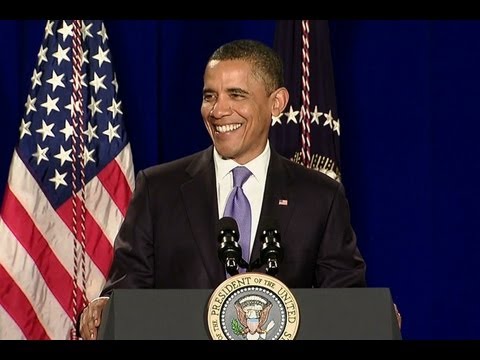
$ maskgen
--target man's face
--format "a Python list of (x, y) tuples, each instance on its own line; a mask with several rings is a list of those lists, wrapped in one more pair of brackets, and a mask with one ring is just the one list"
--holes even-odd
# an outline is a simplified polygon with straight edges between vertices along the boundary
[(241, 164), (245, 164), (260, 154), (264, 149), (268, 136), (272, 112), (272, 97), (267, 94), (263, 81), (252, 74), (251, 66), (248, 62), (240, 60), (216, 61), (208, 62), (204, 76), (203, 99), (201, 109), (202, 117), (216, 149), (222, 157), (232, 159)]

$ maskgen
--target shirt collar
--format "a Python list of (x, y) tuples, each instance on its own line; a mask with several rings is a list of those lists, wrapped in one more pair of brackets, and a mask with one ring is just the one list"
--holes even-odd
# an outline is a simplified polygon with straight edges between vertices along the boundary
[[(264, 151), (260, 155), (253, 159), (249, 162), (243, 165), (248, 168), (256, 179), (260, 182), (264, 182), (266, 178), (270, 156), (271, 152), (268, 139)], [(238, 163), (231, 159), (223, 159), (214, 146), (214, 160), (216, 175), (218, 180), (223, 179), (231, 170), (237, 166), (241, 166)]]

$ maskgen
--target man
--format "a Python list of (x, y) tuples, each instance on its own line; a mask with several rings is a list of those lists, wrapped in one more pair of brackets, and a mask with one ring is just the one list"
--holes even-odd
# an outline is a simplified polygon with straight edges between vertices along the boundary
[(232, 169), (240, 165), (246, 167), (251, 174), (242, 186), (251, 208), (251, 234), (240, 234), (240, 238), (250, 235), (253, 240), (249, 246), (251, 263), (259, 257), (261, 245), (257, 228), (261, 218), (268, 217), (278, 219), (284, 257), (276, 277), (290, 287), (365, 287), (365, 263), (357, 248), (355, 235), (351, 226), (349, 209), (342, 185), (319, 172), (306, 168), (280, 156), (269, 146), (268, 135), (272, 116), (278, 116), (288, 104), (289, 94), (283, 83), (282, 61), (270, 48), (256, 41), (240, 40), (223, 45), (213, 53), (206, 66), (201, 111), (204, 122), (214, 145), (193, 155), (139, 172), (134, 193), (124, 222), (115, 241), (115, 254), (109, 277), (101, 297), (92, 301), (82, 314), (80, 323), (81, 337), (95, 340), (103, 309), (113, 288), (216, 288), (226, 277), (225, 267), (217, 257), (216, 223), (223, 216), (233, 184)]

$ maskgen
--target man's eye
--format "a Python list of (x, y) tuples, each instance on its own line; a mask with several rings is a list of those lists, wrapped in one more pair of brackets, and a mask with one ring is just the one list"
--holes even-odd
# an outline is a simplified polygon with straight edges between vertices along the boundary
[(204, 94), (203, 96), (203, 100), (206, 101), (210, 101), (215, 97), (211, 94)]

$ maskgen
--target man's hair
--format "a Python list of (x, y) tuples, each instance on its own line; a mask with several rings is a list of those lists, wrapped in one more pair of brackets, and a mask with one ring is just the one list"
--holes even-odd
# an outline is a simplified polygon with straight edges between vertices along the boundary
[(270, 94), (280, 87), (284, 86), (283, 71), (283, 66), (282, 61), (278, 54), (271, 48), (261, 42), (253, 40), (235, 40), (219, 47), (210, 57), (208, 61), (216, 60), (220, 61), (229, 60), (243, 60), (249, 62), (252, 66), (252, 71), (255, 76), (260, 78), (264, 82), (267, 93)]

